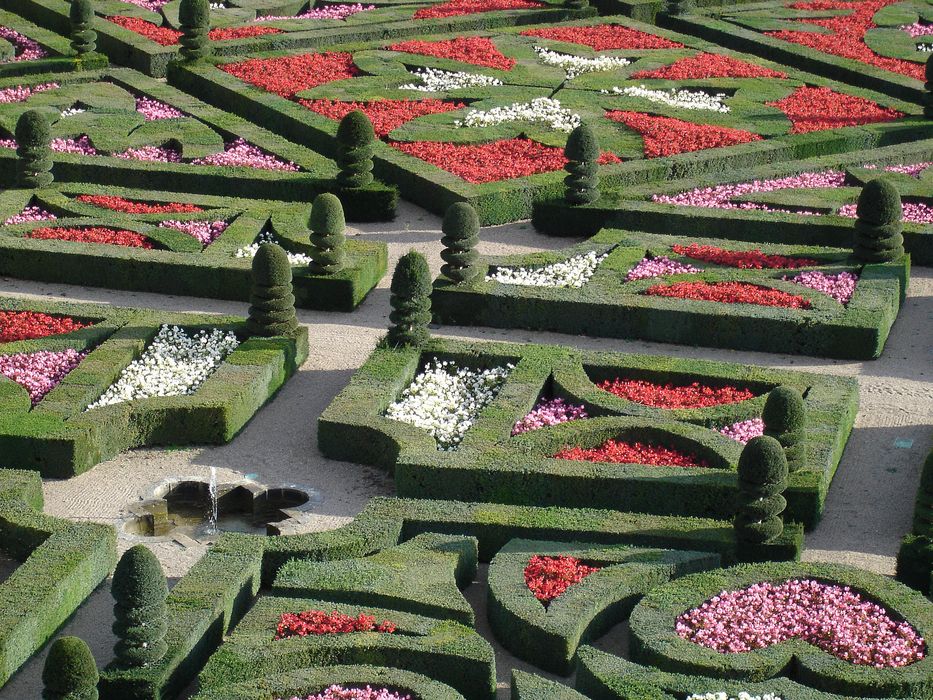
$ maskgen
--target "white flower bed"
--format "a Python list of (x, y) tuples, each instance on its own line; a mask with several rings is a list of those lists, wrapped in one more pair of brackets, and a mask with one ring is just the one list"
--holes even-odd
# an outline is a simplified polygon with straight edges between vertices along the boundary
[(608, 254), (599, 255), (594, 251), (590, 251), (563, 261), (536, 268), (497, 268), (486, 277), (486, 281), (495, 281), (506, 284), (541, 287), (564, 288), (579, 288), (588, 282), (602, 262), (607, 258)]
[(492, 108), (488, 110), (478, 110), (472, 109), (468, 112), (463, 120), (454, 121), (456, 127), (484, 127), (519, 121), (546, 125), (552, 129), (569, 133), (581, 124), (580, 116), (561, 106), (558, 100), (545, 97), (541, 97), (525, 103), (514, 103), (508, 106)]
[(541, 62), (547, 65), (559, 67), (564, 69), (566, 79), (570, 80), (584, 73), (607, 71), (631, 65), (631, 61), (625, 58), (610, 56), (584, 57), (560, 53), (541, 46), (534, 46), (534, 50)]
[(730, 108), (721, 102), (728, 96), (722, 93), (711, 95), (702, 91), (678, 90), (674, 89), (666, 90), (654, 90), (641, 85), (623, 88), (614, 87), (610, 90), (600, 90), (604, 94), (618, 95), (645, 99), (653, 103), (657, 103), (681, 109), (713, 111), (723, 113), (729, 112)]
[(723, 692), (690, 695), (686, 700), (782, 700), (779, 696), (772, 694), (766, 694), (762, 696), (753, 696), (744, 691), (739, 693), (738, 698), (732, 696), (727, 693)]
[[(247, 258), (252, 259), (257, 254), (261, 243), (279, 243), (270, 232), (266, 231), (260, 234), (255, 242), (251, 244), (237, 249), (234, 253), (234, 257), (239, 258)], [(309, 265), (312, 261), (311, 256), (299, 253), (294, 253), (286, 251), (289, 263), (294, 266), (301, 265)]]
[(496, 397), (513, 365), (484, 370), (478, 370), (457, 367), (452, 361), (434, 361), (428, 363), (425, 368), (404, 391), (400, 399), (389, 406), (385, 414), (388, 418), (410, 424), (428, 431), (436, 440), (438, 449), (448, 451), (456, 448), (483, 408)]
[(421, 82), (401, 85), (398, 89), (426, 92), (443, 92), (466, 88), (482, 86), (498, 86), (503, 84), (501, 80), (488, 76), (460, 71), (454, 72), (427, 67), (410, 73)]
[(156, 397), (178, 396), (192, 394), (217, 368), (239, 343), (234, 333), (215, 329), (190, 335), (178, 326), (161, 326), (158, 333), (140, 357), (129, 364), (115, 381), (97, 401), (88, 406), (88, 410), (132, 400)]

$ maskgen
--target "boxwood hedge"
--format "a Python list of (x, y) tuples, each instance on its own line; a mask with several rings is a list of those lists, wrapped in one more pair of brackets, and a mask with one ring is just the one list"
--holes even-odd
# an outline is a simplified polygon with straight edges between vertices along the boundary
[(933, 597), (933, 450), (928, 455), (922, 468), (915, 508), (912, 531), (903, 539), (897, 560), (897, 579)]

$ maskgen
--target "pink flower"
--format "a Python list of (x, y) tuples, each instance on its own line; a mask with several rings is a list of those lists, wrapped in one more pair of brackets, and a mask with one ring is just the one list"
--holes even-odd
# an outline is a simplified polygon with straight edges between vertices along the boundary
[(574, 420), (589, 418), (583, 405), (575, 405), (565, 402), (562, 398), (554, 399), (540, 399), (534, 408), (523, 418), (514, 425), (511, 432), (512, 436), (540, 428), (555, 425)]
[(38, 221), (46, 221), (55, 220), (56, 216), (39, 206), (27, 206), (19, 213), (8, 218), (4, 223), (5, 226)]
[(719, 432), (725, 436), (744, 444), (753, 438), (764, 434), (764, 421), (760, 418), (753, 418), (720, 428)]
[(26, 389), (34, 407), (48, 393), (58, 385), (66, 375), (76, 367), (87, 354), (69, 348), (59, 352), (45, 351), (0, 355), (0, 374), (18, 383)]
[(146, 97), (138, 97), (136, 100), (136, 111), (144, 115), (147, 122), (151, 121), (174, 118), (180, 118), (186, 116), (182, 112), (168, 105), (157, 100)]
[(225, 146), (225, 152), (212, 154), (194, 161), (193, 164), (229, 167), (246, 167), (267, 170), (297, 172), (298, 168), (294, 163), (281, 161), (274, 156), (266, 154), (262, 150), (241, 138)]
[(145, 146), (138, 148), (131, 148), (119, 154), (113, 154), (117, 158), (150, 162), (178, 163), (181, 162), (181, 153), (176, 149), (168, 147), (152, 146)]
[(358, 13), (375, 9), (375, 5), (364, 5), (357, 3), (346, 5), (334, 5), (319, 7), (315, 7), (303, 13), (292, 16), (264, 16), (258, 17), (253, 21), (258, 22), (264, 22), (290, 20), (302, 20), (306, 19), (319, 20), (344, 20), (348, 17)]
[(624, 281), (629, 282), (665, 275), (678, 274), (697, 273), (703, 270), (687, 263), (686, 264), (674, 261), (665, 256), (661, 256), (653, 258), (647, 257), (642, 260), (626, 274)]
[(168, 220), (160, 223), (159, 226), (163, 228), (169, 228), (183, 232), (197, 239), (202, 245), (207, 246), (218, 238), (226, 229), (228, 225), (226, 221), (221, 220), (213, 221), (186, 221)]
[(822, 292), (844, 305), (848, 303), (855, 290), (859, 277), (852, 273), (844, 271), (837, 274), (827, 274), (820, 271), (805, 271), (791, 278), (785, 275), (782, 279)]
[(0, 90), (0, 104), (21, 102), (25, 101), (33, 94), (47, 90), (59, 88), (61, 86), (56, 83), (47, 83), (34, 86), (18, 86), (7, 88)]
[[(933, 206), (922, 203), (908, 202), (903, 202), (903, 210), (902, 221), (910, 223), (915, 223), (926, 224), (933, 223)], [(838, 211), (838, 215), (850, 218), (856, 218), (856, 204), (843, 205)]]
[[(11, 43), (14, 48), (14, 57), (8, 60), (12, 62), (35, 60), (46, 57), (49, 55), (37, 42), (27, 37), (20, 33), (6, 27), (0, 26), (0, 38), (4, 39)], [(0, 61), (1, 64), (6, 61)]]

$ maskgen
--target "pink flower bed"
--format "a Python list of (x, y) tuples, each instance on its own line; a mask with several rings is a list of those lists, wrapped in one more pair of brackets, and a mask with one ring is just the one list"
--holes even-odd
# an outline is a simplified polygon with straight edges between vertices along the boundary
[(159, 223), (160, 227), (173, 229), (191, 236), (198, 240), (204, 247), (213, 242), (225, 231), (228, 226), (227, 222), (222, 220), (212, 221), (186, 221), (169, 220)]
[[(902, 204), (903, 211), (902, 218), (903, 222), (926, 224), (933, 223), (933, 206), (922, 203), (908, 202)], [(841, 207), (838, 211), (838, 215), (850, 218), (856, 218), (856, 204), (848, 204)]]
[(81, 155), (97, 155), (97, 150), (95, 149), (87, 135), (81, 135), (78, 139), (66, 138), (56, 138), (51, 141), (51, 150), (61, 153), (69, 153)]
[(288, 699), (282, 698), (278, 700), (412, 700), (410, 696), (393, 691), (386, 688), (366, 686), (365, 688), (350, 688), (338, 685), (334, 685), (319, 693), (302, 697), (294, 696)]
[(651, 258), (647, 257), (643, 259), (626, 274), (625, 281), (630, 282), (659, 276), (677, 274), (691, 274), (701, 272), (702, 269), (689, 264), (681, 263), (664, 256)]
[(136, 111), (144, 115), (146, 121), (151, 121), (174, 118), (180, 118), (185, 116), (182, 112), (168, 105), (157, 100), (146, 97), (140, 97), (136, 99)]
[(0, 104), (23, 102), (27, 100), (32, 94), (60, 87), (58, 83), (46, 83), (34, 86), (16, 86), (0, 90)]
[(0, 374), (18, 383), (26, 389), (34, 407), (48, 393), (58, 385), (67, 374), (77, 367), (86, 354), (70, 348), (59, 352), (45, 351), (0, 355)]
[(851, 664), (885, 668), (903, 667), (925, 657), (925, 641), (909, 623), (894, 621), (884, 608), (847, 587), (806, 579), (795, 580), (779, 583), (761, 582), (740, 590), (723, 592), (677, 618), (675, 629), (681, 638), (723, 653), (741, 653), (763, 648), (795, 638), (799, 638)]
[(138, 148), (130, 148), (123, 152), (113, 155), (117, 158), (147, 162), (181, 163), (181, 153), (176, 149), (168, 147), (154, 146), (143, 146)]
[(163, 6), (169, 2), (169, 0), (120, 0), (123, 2), (134, 5), (143, 9), (156, 12), (160, 10)]
[(0, 38), (5, 39), (13, 45), (14, 49), (14, 57), (9, 61), (16, 62), (34, 60), (43, 58), (49, 55), (38, 43), (20, 33), (6, 27), (0, 26)]
[(27, 206), (18, 214), (12, 216), (5, 220), (3, 225), (14, 225), (24, 223), (39, 221), (48, 221), (55, 220), (56, 216), (39, 206)]
[(842, 187), (845, 180), (845, 172), (829, 170), (820, 172), (813, 172), (779, 178), (732, 184), (718, 185), (713, 187), (699, 188), (674, 195), (653, 195), (651, 200), (657, 203), (708, 208), (777, 211), (765, 205), (751, 202), (732, 202), (735, 198), (745, 195), (777, 191), (787, 189), (830, 188)]
[(933, 35), (933, 25), (919, 22), (914, 22), (916, 23), (901, 26), (900, 29), (908, 34), (912, 38), (917, 38), (922, 36)]
[(283, 161), (265, 152), (241, 138), (225, 146), (225, 152), (212, 154), (205, 157), (192, 161), (193, 164), (229, 167), (248, 167), (257, 169), (277, 171), (297, 172), (299, 168), (293, 163)]
[(357, 2), (356, 4), (340, 5), (333, 5), (313, 8), (303, 13), (292, 16), (275, 16), (271, 15), (258, 17), (253, 21), (257, 22), (264, 22), (290, 20), (343, 20), (358, 13), (368, 11), (375, 9), (375, 5), (363, 5)]
[(753, 418), (720, 428), (719, 432), (725, 436), (744, 444), (753, 438), (764, 434), (764, 421), (760, 418)]
[(790, 281), (821, 292), (828, 295), (843, 305), (847, 304), (854, 293), (859, 277), (852, 273), (843, 271), (837, 274), (829, 274), (818, 271), (807, 271), (790, 278), (785, 275), (782, 279)]
[(541, 399), (530, 412), (513, 426), (511, 434), (513, 436), (544, 427), (556, 425), (574, 420), (589, 418), (583, 405), (573, 405), (559, 398), (554, 399)]

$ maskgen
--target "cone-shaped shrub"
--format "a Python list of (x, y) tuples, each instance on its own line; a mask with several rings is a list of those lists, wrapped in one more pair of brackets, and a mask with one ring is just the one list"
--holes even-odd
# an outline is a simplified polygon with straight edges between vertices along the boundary
[(431, 317), (431, 275), (426, 259), (417, 251), (411, 251), (399, 259), (392, 278), (390, 303), (392, 308), (390, 315), (391, 324), (387, 339), (388, 344), (394, 347), (419, 345), (428, 340)]
[(43, 700), (98, 700), (97, 686), (99, 679), (98, 671), (91, 650), (82, 639), (70, 636), (57, 638), (51, 646), (43, 668), (42, 678), (44, 686), (42, 696)]
[(373, 126), (367, 115), (357, 109), (346, 115), (339, 124), (336, 136), (337, 142), (337, 163), (340, 169), (337, 179), (339, 185), (348, 188), (360, 188), (373, 182), (373, 163), (372, 159), (375, 137)]
[(329, 275), (340, 271), (345, 266), (345, 234), (346, 226), (343, 208), (339, 199), (332, 193), (324, 193), (317, 196), (313, 202), (309, 225), (311, 232), (310, 239), (312, 263), (309, 267), (313, 273)]
[(252, 263), (252, 286), (247, 329), (250, 335), (266, 337), (289, 335), (298, 328), (295, 306), (295, 299), (292, 289), (292, 271), (286, 252), (279, 245), (272, 243), (262, 243)]
[(925, 67), (925, 74), (926, 80), (925, 84), (924, 105), (924, 116), (927, 118), (933, 118), (933, 53), (931, 53), (927, 60)]
[(211, 52), (209, 37), (210, 23), (210, 7), (209, 0), (181, 0), (178, 11), (179, 25), (182, 35), (178, 40), (181, 45), (180, 54), (183, 60), (192, 61), (207, 57)]
[(767, 397), (762, 416), (765, 425), (764, 434), (776, 439), (783, 447), (789, 471), (794, 472), (805, 466), (808, 458), (805, 439), (806, 425), (806, 407), (801, 393), (794, 388), (781, 385), (771, 391)]
[(564, 154), (567, 160), (564, 169), (569, 173), (564, 180), (566, 187), (565, 198), (568, 203), (573, 205), (590, 203), (596, 201), (599, 197), (598, 180), (598, 159), (600, 155), (600, 149), (596, 133), (586, 124), (581, 124), (570, 133), (565, 147)]
[(786, 507), (786, 500), (782, 494), (787, 484), (788, 468), (783, 448), (777, 440), (768, 436), (760, 436), (749, 441), (742, 451), (738, 466), (738, 494), (737, 513), (734, 526), (739, 548), (743, 545), (756, 545), (771, 542), (783, 533), (783, 521), (781, 515)]
[(18, 120), (15, 129), (15, 138), (18, 144), (17, 151), (18, 161), (17, 165), (18, 183), (22, 188), (33, 189), (48, 187), (53, 181), (52, 169), (51, 130), (48, 120), (40, 113), (34, 110), (30, 110), (23, 113)]
[(453, 204), (446, 210), (442, 225), (443, 236), (441, 242), (444, 246), (441, 256), (445, 263), (440, 270), (444, 275), (458, 284), (473, 281), (481, 272), (477, 264), (478, 254), (475, 249), (479, 241), (479, 218), (474, 208), (466, 202), (458, 202)]
[(70, 35), (72, 47), (78, 55), (93, 52), (96, 48), (97, 33), (92, 29), (95, 16), (92, 0), (72, 0), (70, 8), (70, 20), (71, 28)]
[(885, 262), (895, 260), (904, 255), (903, 241), (902, 206), (900, 195), (892, 182), (882, 177), (870, 181), (864, 186), (858, 199), (854, 249), (855, 257), (866, 262)]
[(112, 594), (115, 601), (113, 631), (119, 639), (114, 647), (115, 662), (124, 667), (140, 667), (159, 661), (165, 654), (167, 646), (164, 640), (167, 626), (165, 601), (168, 594), (166, 580), (158, 560), (150, 550), (142, 545), (136, 545), (125, 552), (115, 568), (112, 586)]

